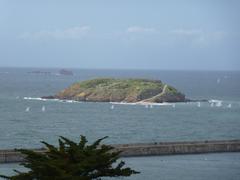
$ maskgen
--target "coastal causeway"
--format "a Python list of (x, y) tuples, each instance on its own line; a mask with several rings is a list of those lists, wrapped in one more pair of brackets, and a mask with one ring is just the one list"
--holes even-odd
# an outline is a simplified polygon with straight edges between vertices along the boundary
[[(175, 142), (145, 143), (131, 144), (127, 144), (111, 145), (118, 151), (123, 151), (120, 155), (122, 157), (148, 156), (174, 155), (185, 154), (192, 154), (209, 153), (232, 152), (240, 152), (240, 140), (217, 140), (213, 141), (201, 141), (179, 142)], [(16, 163), (24, 161), (24, 157), (21, 153), (14, 150), (0, 150), (0, 163)], [(35, 151), (40, 153), (44, 153), (47, 151), (44, 149), (35, 149)]]

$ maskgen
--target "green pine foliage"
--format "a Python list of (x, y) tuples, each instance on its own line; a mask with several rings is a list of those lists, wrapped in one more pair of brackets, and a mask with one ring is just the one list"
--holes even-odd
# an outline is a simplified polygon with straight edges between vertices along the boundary
[(96, 140), (93, 144), (89, 145), (86, 143), (88, 142), (85, 136), (81, 136), (79, 143), (74, 142), (64, 137), (60, 137), (59, 142), (59, 146), (57, 147), (54, 146), (45, 142), (41, 142), (46, 146), (47, 150), (46, 153), (41, 153), (30, 150), (23, 149), (17, 150), (26, 156), (26, 161), (20, 164), (29, 169), (29, 172), (21, 172), (14, 170), (18, 175), (10, 176), (0, 176), (1, 177), (6, 179), (15, 180), (93, 180), (91, 179), (101, 180), (102, 177), (109, 177), (130, 176), (133, 174), (140, 173), (128, 167), (124, 168), (125, 163), (123, 161), (117, 162), (118, 159), (121, 152), (114, 150), (114, 148), (108, 145), (104, 145), (100, 144), (103, 139), (108, 138), (106, 137)]

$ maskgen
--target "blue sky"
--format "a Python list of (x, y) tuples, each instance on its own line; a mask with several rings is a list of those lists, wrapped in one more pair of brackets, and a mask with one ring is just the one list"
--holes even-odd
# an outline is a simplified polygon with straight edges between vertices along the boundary
[(240, 70), (240, 10), (240, 1), (224, 0), (181, 1), (140, 0), (90, 0), (86, 1), (76, 0), (43, 0), (39, 1), (27, 0), (0, 0), (0, 66), (5, 67), (39, 67), (94, 68), (135, 69), (210, 70)]

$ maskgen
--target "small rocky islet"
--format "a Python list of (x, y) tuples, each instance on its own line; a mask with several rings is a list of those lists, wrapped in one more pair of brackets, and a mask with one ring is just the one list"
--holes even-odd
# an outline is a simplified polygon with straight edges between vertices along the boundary
[(103, 78), (98, 78), (96, 79), (88, 80), (75, 83), (69, 87), (52, 96), (45, 96), (41, 98), (45, 99), (49, 99), (72, 100), (76, 101), (97, 102), (114, 102), (137, 103), (139, 102), (144, 103), (152, 103), (175, 102), (184, 102), (189, 101), (185, 97), (185, 95), (173, 87), (169, 85), (164, 83), (160, 80), (138, 79), (125, 79)]

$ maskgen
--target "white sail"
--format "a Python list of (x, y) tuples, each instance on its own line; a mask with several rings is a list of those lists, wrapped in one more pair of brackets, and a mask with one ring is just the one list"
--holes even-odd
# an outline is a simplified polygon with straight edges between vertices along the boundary
[(42, 106), (42, 112), (45, 112), (46, 109), (45, 106)]
[(30, 111), (30, 107), (27, 107), (25, 111), (25, 112), (29, 112)]
[(112, 104), (111, 109), (114, 109), (114, 105), (113, 106)]
[(197, 104), (198, 107), (201, 107), (201, 103), (199, 101)]

